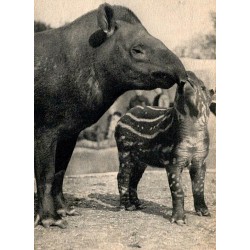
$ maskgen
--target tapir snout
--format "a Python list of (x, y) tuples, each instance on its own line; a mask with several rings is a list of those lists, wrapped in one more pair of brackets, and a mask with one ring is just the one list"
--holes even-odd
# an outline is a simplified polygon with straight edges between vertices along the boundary
[(159, 70), (156, 70), (151, 73), (153, 78), (158, 82), (156, 83), (162, 83), (162, 88), (169, 88), (170, 85), (184, 83), (187, 81), (187, 74), (185, 69), (182, 63), (178, 57), (173, 53), (169, 50), (168, 49), (164, 50), (160, 50), (159, 53), (159, 57), (161, 61), (162, 59), (161, 65), (159, 65)]

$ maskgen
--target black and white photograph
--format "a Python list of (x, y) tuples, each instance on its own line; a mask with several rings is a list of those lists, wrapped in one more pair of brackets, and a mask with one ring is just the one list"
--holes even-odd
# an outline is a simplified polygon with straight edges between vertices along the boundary
[(120, 250), (124, 249), (167, 250), (216, 250), (216, 0), (47, 0), (34, 0), (34, 250), (71, 249), (108, 249)]

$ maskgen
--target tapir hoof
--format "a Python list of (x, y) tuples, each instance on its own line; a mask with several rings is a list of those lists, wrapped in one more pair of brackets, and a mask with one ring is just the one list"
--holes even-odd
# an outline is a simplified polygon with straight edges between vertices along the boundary
[(68, 215), (69, 216), (77, 216), (81, 215), (80, 213), (76, 211), (74, 207), (69, 207), (71, 208), (61, 208), (57, 210), (57, 212), (60, 216), (64, 217)]
[(42, 219), (41, 221), (39, 214), (37, 214), (35, 220), (34, 225), (35, 227), (40, 224), (46, 228), (49, 228), (51, 226), (57, 226), (63, 229), (67, 228), (68, 224), (67, 221), (66, 221), (62, 219), (56, 219), (50, 218)]
[(38, 213), (35, 218), (34, 225), (35, 228), (38, 224), (39, 226), (40, 218), (39, 214)]
[(49, 228), (51, 226), (57, 226), (63, 229), (67, 228), (68, 224), (67, 221), (66, 221), (62, 219), (56, 220), (52, 218), (47, 218), (49, 219), (45, 219), (41, 221), (41, 223), (45, 228)]
[(198, 216), (205, 216), (210, 217), (211, 215), (208, 209), (202, 208), (204, 209), (197, 209), (196, 212)]
[(139, 200), (137, 201), (132, 203), (132, 202), (126, 205), (125, 206), (125, 210), (130, 211), (140, 210), (146, 208), (146, 206)]
[(146, 206), (143, 202), (142, 203), (139, 199), (138, 201), (133, 203), (135, 206), (137, 210), (141, 210), (147, 207)]
[(176, 215), (173, 215), (171, 218), (170, 223), (171, 221), (171, 225), (172, 224), (175, 222), (177, 225), (182, 226), (185, 224), (187, 224), (187, 220), (185, 215), (181, 217)]
[(129, 211), (133, 211), (137, 210), (136, 206), (134, 205), (130, 205), (132, 206), (125, 207), (125, 210)]

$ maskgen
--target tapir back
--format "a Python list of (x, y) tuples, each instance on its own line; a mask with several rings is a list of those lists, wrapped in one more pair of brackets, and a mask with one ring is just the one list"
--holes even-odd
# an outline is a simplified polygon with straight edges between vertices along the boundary
[(127, 112), (119, 121), (116, 128), (116, 139), (119, 141), (124, 138), (124, 141), (134, 141), (134, 145), (141, 141), (145, 143), (152, 143), (152, 141), (161, 139), (166, 140), (165, 135), (168, 135), (172, 133), (165, 133), (172, 129), (173, 125), (173, 108), (164, 109), (156, 107), (148, 106), (144, 107), (140, 106), (136, 106)]
[[(99, 61), (104, 59), (106, 54), (110, 54), (110, 48), (102, 49), (102, 45), (108, 40), (107, 35), (102, 31), (98, 25), (98, 10), (94, 10), (80, 17), (71, 23), (58, 28), (36, 33), (34, 39), (34, 58), (35, 108), (35, 122), (36, 126), (45, 126), (57, 126), (57, 124), (65, 124), (71, 122), (68, 127), (73, 125), (78, 127), (78, 123), (88, 125), (98, 120), (98, 119), (121, 93), (112, 93), (105, 81), (111, 82), (97, 69), (94, 69), (94, 65), (98, 65)], [(118, 20), (122, 20), (133, 23), (140, 23), (139, 19), (127, 8), (119, 6), (113, 6), (115, 18)], [(86, 126), (79, 125), (78, 132)], [(98, 80), (95, 72), (99, 71)], [(107, 85), (102, 87), (101, 82)], [(99, 111), (93, 113), (93, 109)]]
[[(67, 65), (64, 66), (70, 67), (71, 64), (75, 66), (74, 63), (79, 56), (85, 60), (79, 61), (78, 59), (78, 63), (91, 63), (91, 54), (93, 53), (93, 49), (100, 46), (107, 38), (105, 34), (101, 31), (98, 25), (98, 18), (97, 20), (98, 11), (94, 10), (78, 18), (74, 21), (70, 23), (58, 28), (36, 33), (35, 36), (34, 47), (35, 45), (35, 57), (51, 57), (55, 58), (60, 57), (60, 54), (62, 54), (66, 57), (60, 62), (62, 63), (67, 61)], [(113, 6), (114, 14), (114, 18), (117, 20), (121, 20), (133, 24), (140, 23), (140, 21), (131, 10), (121, 6)], [(35, 68), (37, 63), (35, 59)], [(90, 60), (86, 60), (86, 56), (88, 59)], [(80, 47), (81, 51), (78, 50)], [(142, 26), (143, 30), (145, 28)]]

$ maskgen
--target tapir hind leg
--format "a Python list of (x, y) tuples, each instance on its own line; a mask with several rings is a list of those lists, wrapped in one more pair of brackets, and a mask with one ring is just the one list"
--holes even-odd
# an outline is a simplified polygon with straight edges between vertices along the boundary
[(41, 133), (37, 132), (35, 135), (35, 173), (37, 186), (38, 206), (38, 212), (35, 221), (35, 225), (41, 223), (45, 227), (54, 226), (58, 226), (62, 228), (67, 227), (67, 222), (61, 219), (61, 217), (56, 211), (54, 200), (52, 194), (52, 186), (54, 185), (55, 175), (55, 164), (56, 142), (56, 132), (50, 131), (44, 131)]
[(208, 216), (210, 215), (209, 211), (205, 202), (204, 193), (204, 183), (205, 179), (206, 167), (205, 163), (202, 163), (202, 161), (193, 161), (191, 166), (190, 170), (189, 170), (192, 183), (192, 187), (194, 202), (194, 206), (196, 211), (198, 215), (203, 216)]
[(131, 176), (130, 183), (130, 188), (129, 192), (130, 196), (130, 200), (131, 204), (136, 205), (134, 206), (138, 209), (140, 209), (144, 208), (143, 203), (139, 200), (138, 196), (137, 191), (138, 184), (147, 166), (146, 164), (139, 162), (141, 161), (136, 161), (135, 164), (136, 165), (133, 169)]
[(74, 207), (69, 207), (66, 203), (65, 199), (63, 195), (63, 181), (66, 170), (77, 141), (78, 134), (77, 134), (70, 137), (60, 138), (58, 140), (56, 149), (55, 170), (55, 180), (54, 184), (52, 188), (52, 194), (54, 198), (57, 212), (59, 214), (62, 216), (71, 215), (79, 215), (79, 213), (75, 211)]

